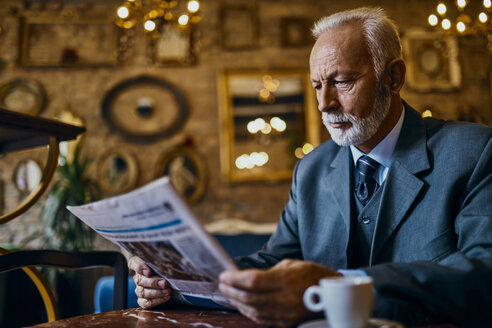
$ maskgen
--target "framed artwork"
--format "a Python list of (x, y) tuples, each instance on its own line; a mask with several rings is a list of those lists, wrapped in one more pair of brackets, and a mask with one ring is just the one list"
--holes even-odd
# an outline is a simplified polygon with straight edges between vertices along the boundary
[(112, 66), (118, 64), (118, 30), (111, 18), (83, 17), (53, 17), (40, 16), (36, 17), (25, 17), (21, 18), (19, 38), (19, 62), (21, 66), (30, 67), (85, 67)]
[(456, 38), (454, 36), (436, 32), (428, 32), (422, 29), (412, 29), (405, 33), (403, 40), (403, 46), (404, 54), (407, 64), (407, 84), (410, 89), (419, 92), (435, 92), (456, 91), (461, 85), (461, 69), (458, 60), (458, 47)]
[(184, 124), (188, 114), (188, 107), (182, 92), (170, 83), (166, 81), (152, 76), (143, 75), (137, 77), (122, 81), (108, 91), (102, 102), (102, 115), (111, 128), (129, 138), (141, 141), (150, 141), (175, 134)]
[(192, 30), (177, 27), (170, 24), (163, 24), (160, 28), (160, 32), (156, 38), (151, 37), (150, 45), (151, 45), (155, 63), (160, 64), (193, 64), (196, 60), (193, 49), (193, 45)]
[(200, 154), (196, 152), (194, 148), (189, 146), (176, 146), (164, 152), (158, 160), (155, 170), (155, 177), (157, 178), (165, 175), (169, 176), (171, 182), (179, 194), (189, 203), (193, 203), (199, 200), (204, 195), (208, 181), (208, 172), (205, 160)]
[(252, 6), (223, 6), (220, 11), (221, 29), (221, 39), (223, 48), (232, 50), (248, 48), (256, 46), (258, 41), (258, 23), (256, 7)]
[(102, 190), (109, 194), (117, 194), (129, 191), (136, 187), (138, 180), (138, 164), (135, 156), (131, 153), (121, 148), (116, 149), (110, 149), (102, 155), (98, 163), (97, 172), (97, 177)]
[(321, 120), (316, 105), (314, 90), (311, 86), (309, 72), (304, 69), (259, 69), (257, 70), (225, 70), (219, 76), (219, 87), (221, 171), (225, 179), (230, 182), (263, 181), (275, 181), (291, 179), (294, 166), (297, 161), (320, 143)]
[(14, 79), (0, 86), (0, 106), (4, 107), (10, 110), (26, 114), (37, 115), (45, 108), (47, 102), (46, 93), (41, 84), (33, 80), (18, 78), (19, 79)]
[(312, 36), (310, 30), (312, 24), (312, 20), (307, 18), (293, 17), (284, 17), (280, 19), (281, 37), (281, 45), (284, 47), (302, 47), (311, 45), (314, 41)]

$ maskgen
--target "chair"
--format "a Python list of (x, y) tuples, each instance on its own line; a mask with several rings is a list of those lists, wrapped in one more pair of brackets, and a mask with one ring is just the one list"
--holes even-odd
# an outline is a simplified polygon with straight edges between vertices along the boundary
[(54, 321), (58, 319), (58, 312), (54, 296), (46, 281), (40, 273), (32, 267), (37, 266), (43, 266), (70, 269), (80, 269), (104, 266), (113, 267), (114, 272), (113, 299), (113, 310), (125, 309), (127, 305), (128, 271), (126, 259), (121, 253), (113, 251), (71, 252), (48, 250), (31, 250), (10, 252), (4, 249), (0, 249), (0, 254), (5, 254), (0, 256), (0, 273), (22, 268), (34, 282), (40, 293), (44, 303), (46, 310), (48, 321)]

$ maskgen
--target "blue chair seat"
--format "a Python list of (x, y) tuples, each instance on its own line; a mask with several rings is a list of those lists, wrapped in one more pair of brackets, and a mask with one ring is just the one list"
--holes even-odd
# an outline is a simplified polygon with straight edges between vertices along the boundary
[[(113, 294), (114, 278), (113, 276), (106, 276), (101, 278), (100, 278), (96, 284), (94, 295), (94, 303), (95, 313), (105, 312), (112, 311), (113, 308), (112, 303)], [(136, 287), (132, 277), (128, 277), (128, 295), (127, 308), (131, 308), (140, 307), (137, 303), (137, 297), (134, 291)]]

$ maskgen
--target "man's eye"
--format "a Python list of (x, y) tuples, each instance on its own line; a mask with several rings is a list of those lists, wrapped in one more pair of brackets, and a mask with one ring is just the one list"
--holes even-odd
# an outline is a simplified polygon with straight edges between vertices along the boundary
[(320, 90), (322, 86), (320, 85), (322, 84), (316, 84), (318, 85), (313, 85), (313, 88), (317, 90)]
[(334, 80), (334, 84), (344, 85), (349, 83), (352, 81), (350, 80)]

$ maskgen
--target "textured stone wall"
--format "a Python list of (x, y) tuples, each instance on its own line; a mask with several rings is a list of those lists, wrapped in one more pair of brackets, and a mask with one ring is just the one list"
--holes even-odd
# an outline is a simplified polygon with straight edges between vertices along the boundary
[[(289, 181), (273, 183), (256, 182), (237, 184), (229, 184), (222, 179), (220, 171), (220, 157), (217, 76), (219, 71), (226, 68), (307, 68), (310, 45), (297, 48), (283, 48), (280, 42), (280, 20), (284, 17), (306, 17), (312, 20), (339, 10), (365, 5), (381, 5), (394, 18), (403, 34), (411, 27), (425, 26), (428, 14), (433, 10), (435, 1), (421, 0), (345, 1), (297, 0), (276, 0), (246, 1), (257, 5), (259, 33), (258, 46), (247, 50), (236, 51), (223, 49), (220, 40), (219, 8), (225, 4), (245, 4), (245, 0), (202, 0), (203, 19), (198, 25), (196, 46), (198, 59), (196, 64), (185, 66), (149, 64), (142, 40), (143, 36), (137, 34), (131, 54), (122, 66), (95, 68), (23, 68), (16, 64), (18, 52), (18, 16), (24, 12), (23, 1), (3, 0), (0, 9), (0, 22), (2, 29), (0, 36), (0, 84), (15, 78), (29, 78), (40, 82), (46, 89), (48, 104), (41, 116), (52, 117), (60, 110), (67, 107), (84, 121), (87, 130), (82, 143), (82, 155), (94, 160), (89, 171), (91, 177), (95, 177), (97, 159), (110, 147), (126, 148), (136, 154), (139, 167), (138, 186), (153, 180), (154, 165), (162, 152), (190, 137), (194, 140), (197, 151), (205, 157), (209, 173), (207, 190), (202, 200), (193, 205), (193, 210), (205, 222), (226, 218), (240, 218), (257, 222), (268, 222), (277, 221), (284, 205), (288, 199)], [(173, 84), (183, 92), (191, 112), (182, 129), (172, 136), (147, 143), (129, 141), (108, 127), (101, 115), (101, 102), (108, 90), (121, 81), (142, 74), (146, 74), (162, 78)], [(418, 110), (431, 105), (443, 118), (455, 118), (461, 109), (473, 109), (489, 125), (492, 121), (490, 90), (490, 55), (482, 38), (464, 37), (459, 39), (459, 60), (463, 74), (463, 82), (458, 91), (447, 93), (415, 93), (407, 88), (403, 90), (403, 97)], [(33, 157), (42, 162), (46, 152), (42, 149), (33, 152), (9, 154), (0, 158), (1, 167), (0, 178), (4, 183), (5, 209), (12, 209), (18, 201), (18, 193), (11, 180), (15, 164), (22, 157)], [(19, 218), (0, 227), (0, 242), (12, 242), (17, 245), (25, 235), (37, 229), (39, 205)], [(38, 10), (60, 15), (62, 8), (94, 14), (107, 14), (113, 12), (120, 1), (80, 1), (73, 1), (48, 1), (47, 8)], [(36, 10), (38, 2), (33, 0), (31, 10)]]

